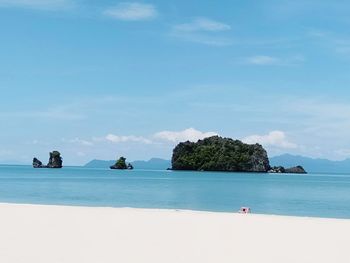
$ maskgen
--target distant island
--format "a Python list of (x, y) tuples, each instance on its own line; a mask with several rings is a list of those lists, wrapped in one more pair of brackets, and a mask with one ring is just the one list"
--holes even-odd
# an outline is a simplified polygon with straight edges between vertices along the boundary
[[(296, 167), (299, 165), (303, 167), (307, 172), (312, 173), (349, 173), (350, 169), (350, 159), (347, 159), (339, 161), (329, 160), (328, 159), (312, 158), (303, 156), (288, 154), (280, 155), (269, 157), (269, 162), (272, 167), (276, 166), (289, 167)], [(164, 159), (158, 158), (152, 158), (147, 161), (140, 160), (129, 162), (133, 165), (135, 169), (154, 170), (165, 170), (171, 167), (171, 160)], [(89, 168), (108, 168), (116, 162), (113, 160), (96, 160), (96, 159), (87, 163), (82, 167)]]
[(350, 173), (350, 159), (347, 159), (338, 161), (318, 158), (312, 158), (303, 156), (287, 154), (282, 155), (276, 156), (269, 158), (271, 166), (276, 166), (281, 165), (285, 167), (290, 167), (300, 165), (305, 168), (308, 172), (313, 173)]
[(49, 161), (47, 165), (43, 165), (43, 164), (40, 160), (35, 157), (34, 159), (33, 157), (33, 164), (32, 164), (34, 168), (62, 168), (63, 166), (63, 161), (60, 152), (56, 151), (52, 151), (54, 152), (50, 152), (50, 154)]
[(184, 142), (180, 143), (174, 148), (173, 152), (172, 161), (158, 158), (153, 158), (148, 161), (136, 161), (126, 164), (126, 160), (123, 156), (116, 161), (92, 160), (83, 167), (90, 168), (99, 168), (124, 169), (167, 170), (165, 169), (176, 170), (207, 171), (247, 172), (272, 173), (292, 173), (303, 174), (307, 173), (301, 164), (297, 164), (290, 166), (285, 166), (290, 168), (286, 168), (274, 160), (278, 157), (273, 157), (273, 167), (271, 164), (266, 151), (261, 144), (246, 144), (238, 140), (234, 140), (230, 138), (224, 138), (217, 136), (212, 136), (196, 142)]
[(189, 141), (180, 143), (173, 149), (172, 164), (172, 170), (212, 171), (241, 172), (258, 172), (265, 173), (269, 172), (274, 173), (307, 173), (301, 166), (286, 168), (280, 166), (271, 168), (266, 150), (259, 144), (246, 144), (238, 140), (234, 140), (229, 138), (224, 138), (217, 136), (212, 136), (199, 141), (195, 143)]
[(292, 173), (301, 174), (305, 174), (307, 173), (304, 168), (300, 165), (295, 166), (290, 168), (285, 168), (282, 166), (277, 166), (269, 167), (271, 168), (267, 171), (270, 173)]
[[(166, 169), (171, 167), (171, 162), (172, 161), (159, 158), (153, 158), (147, 161), (139, 160), (137, 160), (129, 163), (136, 169), (151, 170), (166, 170)], [(85, 168), (106, 168), (111, 166), (115, 164), (116, 160), (96, 160), (96, 159), (91, 161), (84, 165)]]
[(128, 163), (127, 165), (126, 160), (126, 158), (122, 157), (120, 157), (115, 163), (114, 165), (110, 166), (110, 169), (125, 170), (131, 170), (135, 168), (131, 165), (133, 164)]

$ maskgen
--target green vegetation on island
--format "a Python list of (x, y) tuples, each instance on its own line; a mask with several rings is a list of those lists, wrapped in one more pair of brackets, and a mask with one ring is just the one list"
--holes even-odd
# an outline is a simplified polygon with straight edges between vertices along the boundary
[(172, 162), (172, 170), (185, 170), (208, 171), (221, 171), (244, 172), (266, 172), (270, 169), (269, 161), (266, 150), (259, 144), (249, 145), (238, 140), (234, 140), (229, 138), (224, 138), (217, 136), (211, 136), (213, 137), (206, 138), (195, 143), (187, 141), (178, 144), (173, 151)]
[(189, 141), (180, 143), (173, 149), (172, 164), (172, 170), (214, 171), (240, 172), (285, 173), (296, 173), (303, 174), (307, 172), (300, 166), (289, 168), (285, 168), (280, 166), (271, 168), (266, 150), (259, 144), (246, 144), (238, 140), (234, 140), (229, 138), (224, 138), (217, 136), (211, 136), (213, 137), (206, 138), (195, 143)]
[(126, 158), (124, 157), (120, 157), (116, 162), (114, 165), (110, 166), (110, 169), (115, 169), (124, 170), (129, 169), (127, 170), (132, 170), (133, 168), (132, 164), (128, 163), (127, 165), (126, 160)]

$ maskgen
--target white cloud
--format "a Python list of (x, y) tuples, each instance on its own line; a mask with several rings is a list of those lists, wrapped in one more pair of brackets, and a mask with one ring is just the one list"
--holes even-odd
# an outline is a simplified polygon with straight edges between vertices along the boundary
[(11, 7), (26, 8), (35, 9), (50, 10), (65, 9), (70, 8), (74, 6), (74, 1), (72, 0), (0, 0), (0, 7)]
[(152, 143), (152, 141), (148, 139), (141, 136), (135, 136), (131, 135), (127, 136), (121, 136), (112, 134), (108, 134), (105, 138), (105, 140), (115, 143), (130, 142), (137, 142), (141, 143), (150, 144)]
[(297, 145), (293, 143), (288, 141), (286, 136), (284, 132), (282, 131), (272, 131), (266, 135), (252, 135), (244, 138), (241, 140), (245, 143), (252, 144), (259, 143), (265, 146), (271, 146), (281, 148), (292, 149), (297, 148)]
[(103, 137), (94, 137), (90, 140), (86, 140), (78, 138), (70, 139), (71, 140), (62, 139), (63, 142), (78, 144), (84, 146), (97, 146), (101, 143), (105, 142), (118, 143), (125, 143), (129, 142), (145, 144), (155, 144), (160, 143), (160, 140), (163, 141), (179, 142), (184, 141), (197, 141), (197, 140), (216, 135), (219, 135), (215, 132), (202, 132), (192, 128), (181, 131), (163, 131), (156, 133), (152, 136), (145, 136), (123, 135), (116, 135), (111, 133)]
[(156, 7), (150, 4), (146, 4), (133, 2), (134, 3), (121, 3), (104, 11), (104, 15), (111, 17), (115, 19), (127, 21), (133, 21), (150, 20), (155, 18), (158, 14)]
[(187, 32), (204, 31), (215, 32), (222, 31), (226, 31), (231, 29), (231, 26), (227, 24), (210, 19), (206, 18), (197, 18), (192, 21), (193, 22), (176, 25), (172, 28), (176, 31)]
[(218, 135), (216, 132), (202, 132), (197, 130), (193, 128), (189, 128), (182, 131), (163, 131), (159, 132), (154, 135), (155, 138), (169, 141), (173, 142), (177, 142), (190, 141), (194, 142), (207, 137)]

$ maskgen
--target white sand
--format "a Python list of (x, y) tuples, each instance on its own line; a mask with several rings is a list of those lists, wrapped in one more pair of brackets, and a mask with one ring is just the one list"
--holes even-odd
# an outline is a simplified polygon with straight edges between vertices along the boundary
[(0, 204), (0, 263), (117, 263), (142, 262), (159, 263), (203, 262), (220, 263), (229, 262), (304, 263), (333, 263), (350, 262), (350, 220), (322, 219), (240, 214), (161, 210), (102, 208), (20, 205)]

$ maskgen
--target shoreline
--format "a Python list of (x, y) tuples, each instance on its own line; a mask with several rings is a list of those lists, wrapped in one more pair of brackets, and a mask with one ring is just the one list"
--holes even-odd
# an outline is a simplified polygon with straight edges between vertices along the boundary
[(8, 263), (74, 263), (78, 262), (91, 263), (138, 262), (170, 263), (195, 262), (268, 262), (307, 263), (350, 262), (348, 247), (350, 240), (350, 220), (346, 219), (320, 218), (217, 212), (182, 210), (68, 206), (14, 204), (0, 203), (0, 261)]
[[(132, 207), (102, 206), (80, 205), (58, 204), (50, 204), (32, 203), (0, 202), (0, 210), (2, 206), (26, 206), (30, 207), (30, 206), (34, 207), (38, 206), (39, 207), (58, 207), (92, 209), (106, 209), (129, 210), (134, 210), (154, 212), (172, 212), (187, 213), (210, 214), (238, 215), (244, 215), (234, 210), (230, 211), (232, 212), (226, 211), (221, 211), (199, 210), (188, 209), (166, 208), (158, 208), (136, 207)], [(344, 220), (350, 222), (350, 218), (332, 217), (307, 216), (291, 215), (280, 214), (260, 213), (254, 213), (254, 211), (248, 214), (245, 214), (245, 216), (272, 217), (290, 218), (301, 219), (309, 219), (332, 220)]]

